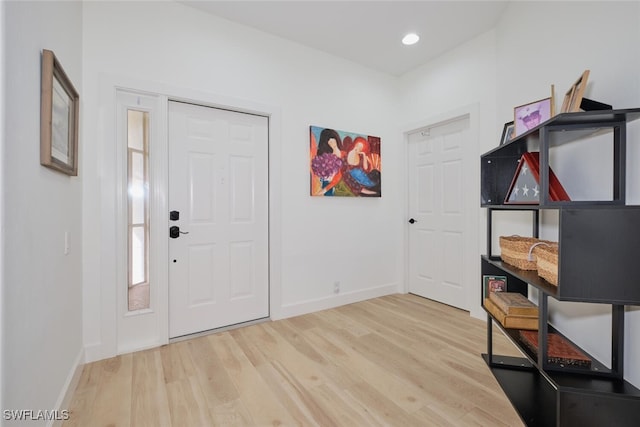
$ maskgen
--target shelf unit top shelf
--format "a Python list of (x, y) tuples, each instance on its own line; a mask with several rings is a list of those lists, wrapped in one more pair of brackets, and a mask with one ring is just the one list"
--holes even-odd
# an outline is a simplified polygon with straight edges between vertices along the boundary
[[(626, 123), (640, 119), (640, 108), (620, 110), (606, 110), (559, 114), (510, 141), (495, 148), (481, 156), (481, 207), (503, 206), (521, 158), (526, 152), (540, 152), (540, 205), (530, 205), (508, 208), (518, 210), (543, 208), (548, 210), (565, 206), (612, 205), (625, 205), (626, 200)], [(580, 198), (580, 200), (554, 201), (548, 196), (551, 185), (547, 176), (550, 148), (578, 141), (590, 136), (602, 135), (606, 139), (611, 138), (612, 149), (611, 154), (613, 173), (611, 180), (612, 192), (610, 197), (587, 200)]]
[(551, 145), (557, 145), (583, 138), (588, 135), (594, 133), (594, 128), (598, 131), (604, 128), (610, 127), (623, 122), (630, 123), (640, 118), (640, 108), (634, 108), (632, 109), (610, 110), (604, 110), (570, 113), (562, 113), (555, 116), (540, 124), (536, 127), (516, 137), (512, 140), (489, 151), (482, 155), (482, 157), (489, 157), (498, 155), (503, 151), (509, 151), (507, 147), (517, 145), (527, 144), (533, 142), (537, 144), (539, 140), (539, 136), (541, 129), (546, 128), (558, 131), (562, 131), (564, 127), (572, 132), (554, 132), (554, 134), (561, 135), (552, 139)]

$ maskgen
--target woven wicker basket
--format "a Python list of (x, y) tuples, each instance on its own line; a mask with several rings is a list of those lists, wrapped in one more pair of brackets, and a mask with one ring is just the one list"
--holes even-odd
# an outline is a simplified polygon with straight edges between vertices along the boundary
[(534, 270), (538, 269), (535, 254), (535, 250), (531, 251), (533, 246), (540, 243), (555, 244), (552, 242), (531, 237), (513, 236), (500, 236), (501, 257), (502, 261), (523, 270)]
[(537, 262), (538, 275), (546, 280), (551, 284), (557, 286), (558, 284), (558, 244), (552, 244), (550, 245), (540, 245), (535, 247), (533, 251), (535, 255)]

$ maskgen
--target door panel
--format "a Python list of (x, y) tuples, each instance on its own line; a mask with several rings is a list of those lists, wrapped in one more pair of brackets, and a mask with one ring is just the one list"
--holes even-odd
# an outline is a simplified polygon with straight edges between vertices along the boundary
[(199, 277), (199, 280), (187, 280), (183, 282), (188, 286), (187, 293), (188, 297), (187, 300), (189, 306), (196, 306), (202, 304), (215, 303), (214, 274), (216, 267), (216, 245), (193, 245), (188, 248), (188, 271), (189, 277)]
[(217, 199), (216, 188), (213, 174), (216, 162), (214, 156), (208, 154), (198, 153), (188, 153), (189, 159), (189, 167), (188, 187), (191, 194), (189, 198), (190, 206), (190, 216), (191, 222), (204, 223), (208, 223), (212, 224), (216, 222), (214, 207)]
[(230, 299), (234, 300), (240, 298), (250, 297), (255, 294), (255, 280), (252, 270), (244, 267), (247, 265), (255, 265), (254, 246), (252, 242), (236, 242), (230, 245)]
[(252, 158), (235, 156), (230, 158), (231, 192), (232, 197), (231, 204), (231, 216), (230, 220), (235, 223), (249, 223), (253, 221), (254, 208), (253, 203), (253, 185), (255, 180), (254, 173), (255, 168)]
[(268, 119), (265, 117), (170, 101), (169, 110), (169, 209), (180, 211), (180, 220), (171, 223), (187, 233), (170, 240), (170, 338), (268, 317)]

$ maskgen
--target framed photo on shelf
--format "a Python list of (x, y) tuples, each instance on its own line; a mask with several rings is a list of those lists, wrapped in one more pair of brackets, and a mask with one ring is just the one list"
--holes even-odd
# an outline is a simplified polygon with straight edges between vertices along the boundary
[(504, 124), (504, 125), (500, 142), (500, 145), (503, 145), (510, 141), (513, 137), (514, 133), (514, 121), (512, 121)]
[(78, 164), (78, 131), (79, 109), (79, 95), (52, 51), (44, 49), (42, 53), (40, 147), (40, 164), (71, 176), (77, 176)]
[(530, 103), (519, 106), (514, 108), (514, 122), (515, 126), (514, 137), (522, 134), (534, 128), (545, 121), (551, 118), (553, 114), (553, 96)]
[(489, 298), (489, 294), (493, 292), (507, 292), (507, 277), (505, 276), (483, 275), (483, 280), (484, 298)]
[(585, 70), (583, 73), (569, 89), (566, 93), (561, 108), (560, 113), (573, 112), (579, 112), (585, 90), (590, 72), (590, 70)]

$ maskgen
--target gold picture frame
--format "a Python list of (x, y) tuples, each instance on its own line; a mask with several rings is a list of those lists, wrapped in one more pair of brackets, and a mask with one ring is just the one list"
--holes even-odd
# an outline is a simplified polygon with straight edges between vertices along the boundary
[(581, 109), (581, 104), (586, 87), (590, 71), (591, 70), (585, 70), (582, 74), (576, 81), (569, 89), (566, 93), (563, 102), (560, 113), (575, 112), (579, 112)]
[(40, 161), (42, 165), (71, 176), (77, 176), (78, 166), (78, 132), (79, 110), (79, 95), (53, 52), (49, 50), (43, 49), (42, 54), (40, 142)]

